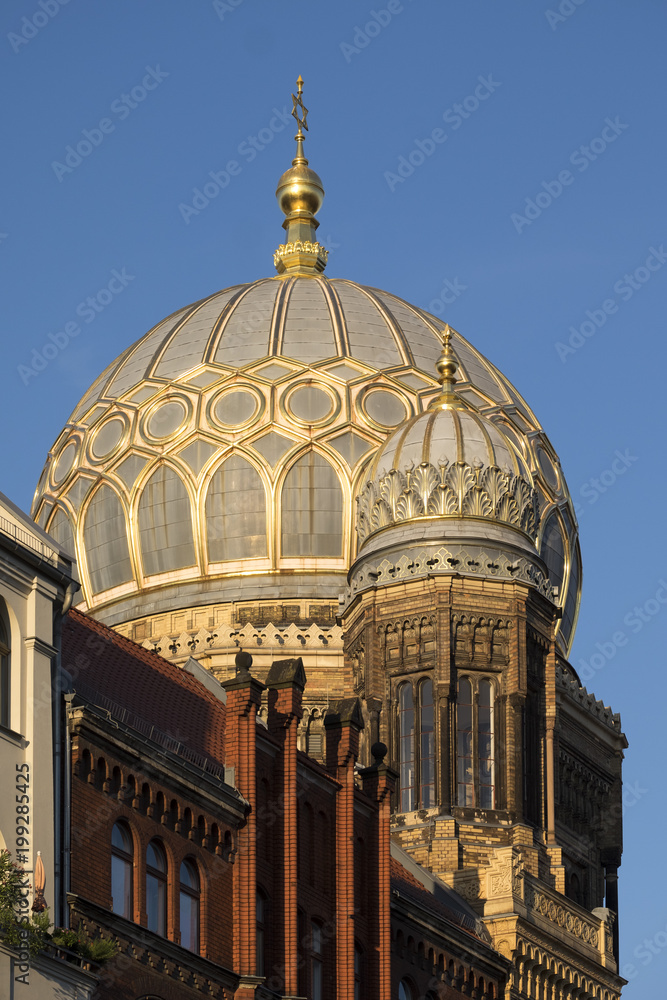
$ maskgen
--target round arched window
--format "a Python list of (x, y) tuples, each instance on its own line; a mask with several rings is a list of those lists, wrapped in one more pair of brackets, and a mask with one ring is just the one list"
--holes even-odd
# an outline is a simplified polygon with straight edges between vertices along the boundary
[(133, 917), (132, 895), (133, 844), (130, 832), (124, 824), (117, 823), (113, 826), (111, 841), (111, 873), (112, 907), (113, 912), (129, 919)]
[(148, 929), (166, 937), (166, 905), (167, 865), (164, 849), (158, 841), (153, 840), (148, 845), (146, 852), (146, 906), (148, 921)]
[(186, 860), (181, 864), (180, 873), (180, 927), (181, 945), (194, 952), (199, 952), (200, 897), (200, 885), (199, 876), (193, 861)]

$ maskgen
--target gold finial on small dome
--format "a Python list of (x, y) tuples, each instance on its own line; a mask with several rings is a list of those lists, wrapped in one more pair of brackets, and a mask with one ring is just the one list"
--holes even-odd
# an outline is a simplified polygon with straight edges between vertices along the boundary
[(302, 101), (303, 81), (300, 75), (297, 80), (297, 95), (292, 94), (293, 109), (292, 114), (297, 123), (298, 129), (295, 138), (297, 146), (292, 165), (280, 178), (276, 191), (276, 195), (281, 209), (286, 216), (283, 226), (287, 235), (287, 242), (279, 246), (274, 255), (274, 264), (279, 274), (316, 274), (324, 271), (328, 255), (326, 249), (316, 241), (315, 234), (319, 224), (315, 217), (324, 200), (324, 191), (321, 179), (309, 166), (303, 151), (304, 136), (303, 129), (308, 131), (307, 120), (308, 110)]
[(447, 323), (443, 332), (441, 354), (436, 364), (439, 375), (439, 381), (443, 391), (428, 405), (428, 410), (449, 409), (470, 409), (468, 403), (459, 396), (455, 388), (457, 380), (455, 376), (458, 366), (458, 362), (451, 346), (452, 331)]

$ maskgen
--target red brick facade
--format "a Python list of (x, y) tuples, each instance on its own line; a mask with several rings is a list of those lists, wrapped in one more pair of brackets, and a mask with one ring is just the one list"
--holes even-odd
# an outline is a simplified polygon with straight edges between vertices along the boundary
[[(401, 978), (414, 984), (415, 996), (459, 996), (458, 986), (486, 977), (477, 994), (490, 1000), (502, 994), (506, 964), (474, 931), (466, 930), (390, 854), (389, 820), (395, 775), (384, 761), (383, 744), (373, 747), (374, 764), (359, 771), (357, 764), (363, 720), (356, 697), (337, 703), (326, 718), (326, 767), (297, 750), (296, 735), (306, 678), (301, 659), (274, 662), (264, 685), (251, 675), (251, 656), (239, 654), (236, 677), (218, 690), (76, 612), (70, 613), (64, 633), (64, 662), (75, 676), (69, 706), (71, 762), (71, 922), (118, 941), (120, 953), (100, 971), (99, 1000), (137, 1000), (146, 996), (180, 1000), (202, 993), (218, 998), (286, 997), (386, 1000), (396, 996)], [(164, 852), (165, 935), (149, 929), (146, 850), (151, 842)], [(115, 823), (130, 835), (132, 880), (128, 914), (113, 913), (112, 854), (125, 872), (128, 858), (111, 845)], [(194, 897), (198, 908), (199, 936), (197, 947), (184, 948), (183, 916)], [(200, 890), (193, 898), (180, 884), (184, 861), (196, 872)], [(268, 705), (266, 726), (256, 717), (261, 703)], [(466, 968), (461, 975), (461, 936), (466, 943)], [(450, 975), (448, 955), (457, 953), (457, 967)]]

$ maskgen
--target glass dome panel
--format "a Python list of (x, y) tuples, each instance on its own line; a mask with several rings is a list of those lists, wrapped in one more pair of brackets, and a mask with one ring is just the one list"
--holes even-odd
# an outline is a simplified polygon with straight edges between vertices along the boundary
[(559, 517), (555, 511), (550, 516), (545, 527), (540, 549), (540, 553), (547, 567), (551, 584), (558, 589), (558, 604), (562, 602), (562, 592), (565, 569), (565, 543)]
[(49, 525), (48, 532), (69, 555), (75, 556), (75, 543), (73, 529), (69, 518), (63, 509), (57, 507)]
[(567, 595), (563, 611), (563, 617), (561, 625), (561, 631), (566, 643), (570, 643), (572, 636), (576, 617), (577, 607), (577, 602), (580, 589), (581, 579), (581, 567), (580, 556), (577, 543), (575, 552), (572, 555), (569, 581)]
[(317, 453), (310, 451), (298, 459), (287, 475), (282, 491), (282, 556), (287, 557), (341, 557), (343, 533), (342, 521), (343, 507), (343, 494), (337, 474), (327, 460)]
[(234, 454), (214, 474), (207, 494), (205, 508), (209, 560), (213, 562), (267, 557), (266, 509), (266, 498), (264, 486), (258, 473), (249, 462), (240, 456)]
[(103, 484), (94, 494), (86, 512), (84, 526), (84, 545), (87, 557), (92, 591), (97, 593), (131, 581), (133, 577), (128, 545), (126, 521), (120, 499), (110, 486)]
[(141, 552), (145, 575), (153, 575), (196, 565), (192, 529), (190, 499), (182, 480), (170, 467), (162, 466), (150, 478), (144, 489), (139, 502), (138, 517)]

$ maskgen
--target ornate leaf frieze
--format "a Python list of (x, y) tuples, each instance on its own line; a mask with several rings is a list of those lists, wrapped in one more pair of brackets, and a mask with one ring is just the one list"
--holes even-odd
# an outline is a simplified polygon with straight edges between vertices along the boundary
[(428, 461), (401, 471), (394, 469), (380, 475), (378, 479), (367, 482), (357, 500), (357, 531), (361, 542), (378, 530), (390, 524), (405, 522), (420, 517), (434, 517), (449, 514), (481, 517), (506, 523), (522, 529), (535, 541), (540, 518), (537, 492), (521, 477), (495, 467), (472, 466), (464, 462), (449, 463), (444, 460), (437, 468)]

